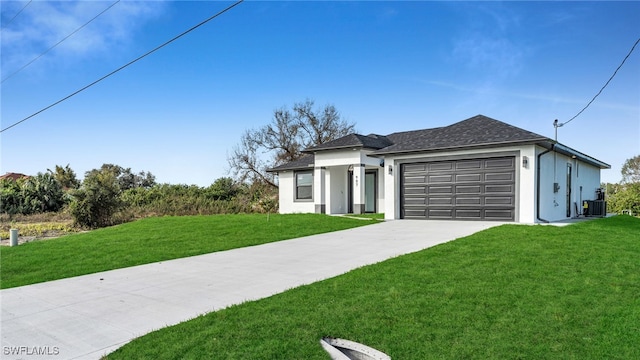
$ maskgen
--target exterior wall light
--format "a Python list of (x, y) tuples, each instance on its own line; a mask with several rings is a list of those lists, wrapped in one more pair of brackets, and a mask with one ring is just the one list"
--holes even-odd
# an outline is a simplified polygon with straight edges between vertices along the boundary
[(388, 174), (391, 175), (393, 174), (393, 169), (392, 165), (388, 165)]
[(523, 156), (522, 159), (522, 165), (524, 168), (528, 168), (529, 160), (527, 156)]

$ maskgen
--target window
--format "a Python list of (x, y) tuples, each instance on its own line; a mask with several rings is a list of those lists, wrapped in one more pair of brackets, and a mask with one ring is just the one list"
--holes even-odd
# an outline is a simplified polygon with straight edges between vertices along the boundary
[(304, 172), (296, 172), (296, 177), (295, 200), (312, 200), (313, 190), (312, 185), (313, 187), (313, 171), (306, 171)]

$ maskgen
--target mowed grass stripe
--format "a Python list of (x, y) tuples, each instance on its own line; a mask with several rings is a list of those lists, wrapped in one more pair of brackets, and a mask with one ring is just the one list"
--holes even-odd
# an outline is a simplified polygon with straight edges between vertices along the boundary
[(326, 335), (350, 339), (374, 347), (397, 359), (638, 359), (640, 353), (640, 220), (626, 216), (596, 220), (564, 227), (504, 225), (422, 251), (361, 268), (340, 276), (296, 289), (258, 301), (250, 302), (205, 315), (184, 323), (157, 331), (135, 340), (109, 355), (107, 359), (328, 359), (317, 341)]
[(85, 233), (69, 235), (56, 239), (24, 244), (17, 247), (0, 247), (0, 287), (8, 288), (149, 263), (256, 245), (372, 224), (375, 222), (316, 214), (267, 215), (261, 214), (234, 215), (190, 216), (150, 218)]

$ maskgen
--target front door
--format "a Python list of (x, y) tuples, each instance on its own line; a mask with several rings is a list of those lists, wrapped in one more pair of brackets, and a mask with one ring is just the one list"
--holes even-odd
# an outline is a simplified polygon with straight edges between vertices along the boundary
[(365, 213), (376, 213), (376, 199), (377, 177), (377, 171), (366, 171), (365, 174)]
[(572, 165), (568, 163), (567, 166), (566, 190), (566, 215), (568, 218), (571, 217), (571, 199), (572, 177)]
[(347, 211), (349, 214), (353, 213), (353, 208), (354, 196), (353, 191), (354, 193), (353, 184), (353, 170), (349, 170), (348, 173), (348, 201), (347, 199), (348, 207)]

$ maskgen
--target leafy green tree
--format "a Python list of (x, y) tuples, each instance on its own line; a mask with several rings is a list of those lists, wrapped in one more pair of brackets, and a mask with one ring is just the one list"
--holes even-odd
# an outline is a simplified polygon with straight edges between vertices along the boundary
[(635, 183), (640, 182), (640, 155), (636, 156), (626, 160), (622, 167), (621, 171), (622, 175), (622, 183)]
[(49, 212), (57, 212), (64, 206), (64, 193), (61, 185), (51, 173), (39, 173), (35, 176), (32, 176), (25, 180), (22, 186), (22, 213), (27, 214)]
[(123, 208), (124, 204), (120, 197), (121, 191), (117, 175), (108, 168), (103, 168), (99, 170), (94, 169), (86, 173), (82, 186), (78, 189), (72, 192), (73, 200), (70, 205), (70, 212), (74, 219), (77, 225), (90, 228), (97, 228), (111, 225), (115, 223), (114, 215)]
[(622, 177), (622, 181), (618, 184), (606, 184), (608, 199), (608, 204), (609, 208), (612, 212), (621, 213), (626, 211), (630, 211), (636, 215), (640, 214), (640, 155), (639, 155), (626, 160), (621, 169)]
[(69, 163), (64, 167), (57, 165), (55, 166), (54, 170), (48, 169), (48, 172), (53, 175), (53, 176), (61, 185), (64, 190), (76, 189), (80, 186), (80, 182), (77, 178), (75, 172), (71, 169)]
[(231, 177), (222, 177), (216, 180), (207, 190), (208, 194), (216, 200), (230, 200), (236, 196), (239, 191), (238, 187)]
[(22, 183), (25, 181), (22, 179), (15, 180), (11, 179), (0, 179), (0, 213), (4, 213), (12, 215), (18, 214), (22, 212)]
[(154, 175), (149, 172), (142, 171), (136, 174), (132, 172), (131, 168), (124, 168), (118, 165), (110, 164), (103, 164), (100, 169), (94, 169), (88, 172), (87, 174), (98, 172), (112, 173), (117, 179), (118, 184), (121, 190), (126, 190), (139, 187), (146, 188), (150, 188), (156, 184)]

